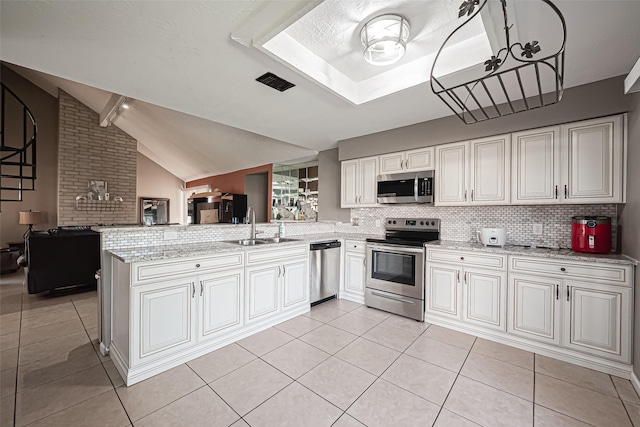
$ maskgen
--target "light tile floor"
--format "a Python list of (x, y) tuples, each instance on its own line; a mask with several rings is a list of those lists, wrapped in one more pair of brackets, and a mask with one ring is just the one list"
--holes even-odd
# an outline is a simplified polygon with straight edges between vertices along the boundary
[(89, 292), (57, 297), (24, 294), (21, 273), (0, 278), (0, 388), (1, 392), (0, 425), (5, 426), (201, 426), (333, 426), (337, 427), (412, 426), (633, 426), (640, 427), (640, 400), (629, 381), (429, 324), (423, 324), (340, 299), (326, 303), (308, 313), (127, 388), (109, 358), (101, 356), (96, 349), (96, 294)]

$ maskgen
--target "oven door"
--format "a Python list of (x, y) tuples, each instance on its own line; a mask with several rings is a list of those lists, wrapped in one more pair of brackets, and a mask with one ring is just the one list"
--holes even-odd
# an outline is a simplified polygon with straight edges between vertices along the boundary
[(424, 299), (424, 248), (367, 243), (367, 266), (366, 287), (422, 300)]

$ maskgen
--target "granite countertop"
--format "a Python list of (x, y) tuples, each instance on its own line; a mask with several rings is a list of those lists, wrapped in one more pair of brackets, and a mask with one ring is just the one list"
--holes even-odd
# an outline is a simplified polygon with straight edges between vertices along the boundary
[[(126, 263), (142, 262), (202, 256), (209, 256), (232, 252), (253, 250), (269, 248), (273, 249), (280, 247), (326, 241), (336, 239), (345, 239), (364, 240), (370, 237), (380, 237), (380, 235), (341, 233), (322, 233), (320, 234), (296, 235), (286, 237), (296, 240), (287, 242), (275, 243), (267, 243), (254, 246), (244, 246), (233, 243), (221, 241), (208, 242), (173, 245), (115, 249), (108, 250), (107, 252)], [(259, 240), (263, 235), (258, 235)]]
[(607, 254), (594, 254), (575, 252), (569, 249), (559, 249), (537, 248), (533, 249), (528, 247), (507, 244), (503, 247), (486, 247), (479, 243), (475, 242), (435, 241), (425, 243), (425, 248), (436, 247), (451, 250), (475, 251), (507, 255), (522, 255), (543, 258), (568, 260), (629, 265), (637, 265), (637, 261), (624, 255), (611, 253)]

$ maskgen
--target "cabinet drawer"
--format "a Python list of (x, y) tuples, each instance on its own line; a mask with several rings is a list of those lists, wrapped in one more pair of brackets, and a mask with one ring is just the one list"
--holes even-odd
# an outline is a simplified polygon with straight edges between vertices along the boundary
[(505, 269), (507, 264), (506, 265), (507, 256), (494, 254), (475, 252), (454, 251), (435, 249), (427, 249), (427, 261), (433, 261), (454, 263), (460, 266), (477, 266), (486, 268)]
[(362, 241), (352, 240), (345, 240), (345, 250), (350, 251), (359, 251), (364, 252), (366, 249), (366, 242)]
[(305, 256), (307, 255), (309, 249), (309, 245), (299, 246), (295, 246), (275, 247), (270, 244), (268, 248), (247, 251), (247, 265), (252, 265), (265, 262), (280, 261), (284, 261), (294, 257)]
[(560, 260), (553, 260), (529, 257), (522, 257), (512, 256), (510, 262), (510, 271), (528, 273), (540, 273), (549, 274), (560, 277), (574, 278), (578, 278), (589, 281), (605, 281), (614, 283), (631, 285), (633, 278), (632, 276), (633, 272), (632, 266), (624, 266), (612, 264), (579, 262)]
[(217, 256), (174, 260), (162, 261), (145, 264), (139, 264), (134, 267), (134, 278), (135, 282), (143, 282), (165, 278), (215, 269), (225, 269), (235, 267), (242, 267), (244, 263), (243, 252), (236, 252)]

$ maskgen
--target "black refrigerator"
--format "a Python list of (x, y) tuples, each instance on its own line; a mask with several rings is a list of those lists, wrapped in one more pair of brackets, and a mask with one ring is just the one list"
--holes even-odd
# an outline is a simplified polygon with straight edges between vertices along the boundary
[(210, 196), (198, 197), (198, 194), (196, 194), (188, 200), (188, 224), (200, 224), (204, 222), (202, 216), (202, 211), (210, 212), (214, 209), (217, 210), (217, 222), (224, 223), (244, 223), (247, 210), (247, 196), (244, 194), (225, 194), (221, 196)]

